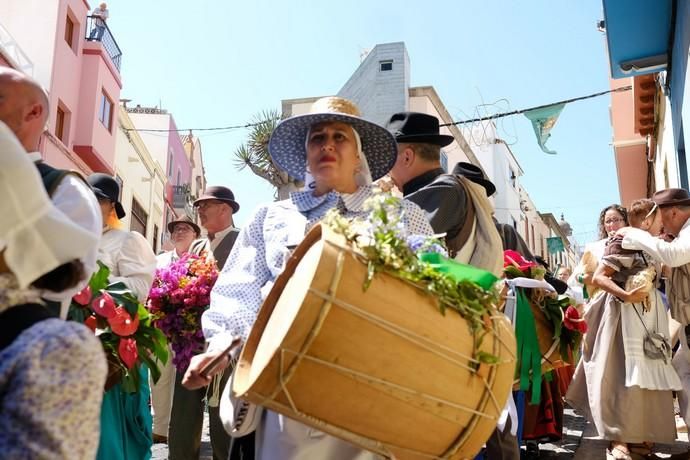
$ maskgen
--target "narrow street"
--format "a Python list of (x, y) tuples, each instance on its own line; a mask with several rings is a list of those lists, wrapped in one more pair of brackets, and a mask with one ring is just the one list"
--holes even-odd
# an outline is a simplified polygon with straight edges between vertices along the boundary
[[(592, 425), (586, 423), (583, 417), (577, 415), (571, 408), (566, 408), (564, 412), (564, 435), (561, 442), (556, 443), (540, 444), (540, 459), (554, 459), (561, 460), (572, 459), (579, 460), (604, 459), (607, 441), (599, 439), (596, 435)], [(687, 432), (679, 432), (677, 441), (672, 445), (661, 445), (655, 450), (657, 459), (690, 459), (690, 445)], [(206, 416), (204, 422), (200, 460), (213, 460), (208, 431), (208, 417)], [(167, 444), (155, 444), (152, 450), (152, 460), (167, 460), (168, 456)], [(523, 446), (523, 459), (525, 451)]]

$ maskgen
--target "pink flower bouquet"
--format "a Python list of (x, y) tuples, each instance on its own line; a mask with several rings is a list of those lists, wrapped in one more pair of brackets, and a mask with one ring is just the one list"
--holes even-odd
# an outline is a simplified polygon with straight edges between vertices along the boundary
[(178, 260), (166, 267), (158, 269), (150, 293), (147, 306), (154, 318), (154, 323), (166, 336), (174, 352), (173, 363), (179, 371), (183, 372), (188, 366), (192, 356), (203, 351), (205, 342), (201, 326), (201, 315), (210, 305), (210, 293), (219, 273), (215, 261), (207, 259), (203, 253), (200, 255), (186, 254)]

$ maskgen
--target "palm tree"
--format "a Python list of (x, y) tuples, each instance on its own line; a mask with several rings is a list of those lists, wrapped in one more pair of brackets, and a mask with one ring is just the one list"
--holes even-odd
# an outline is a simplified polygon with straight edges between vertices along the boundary
[(234, 163), (239, 171), (248, 166), (253, 173), (271, 183), (276, 189), (275, 195), (276, 199), (285, 199), (291, 191), (299, 190), (304, 183), (291, 177), (273, 162), (268, 152), (268, 144), (271, 134), (282, 117), (277, 110), (265, 110), (253, 117), (251, 129), (246, 144), (242, 145), (236, 149)]

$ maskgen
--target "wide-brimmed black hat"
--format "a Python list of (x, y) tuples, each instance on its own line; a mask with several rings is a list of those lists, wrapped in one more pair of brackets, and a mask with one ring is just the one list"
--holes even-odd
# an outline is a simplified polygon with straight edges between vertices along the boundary
[(197, 207), (200, 202), (208, 200), (219, 200), (227, 203), (233, 208), (233, 213), (237, 213), (241, 207), (235, 200), (234, 194), (229, 188), (222, 186), (208, 186), (201, 196), (194, 201), (193, 205)]
[(97, 198), (102, 199), (107, 199), (113, 203), (116, 213), (117, 218), (121, 219), (127, 215), (122, 205), (119, 201), (120, 191), (120, 187), (117, 181), (111, 176), (101, 173), (95, 173), (90, 175), (87, 180)]
[(453, 142), (454, 136), (440, 134), (439, 121), (437, 117), (428, 114), (415, 112), (401, 112), (392, 115), (386, 127), (395, 137), (398, 143), (425, 143), (437, 145), (442, 147), (448, 145)]
[(458, 162), (454, 168), (452, 174), (463, 176), (471, 181), (484, 187), (486, 192), (487, 197), (489, 197), (495, 193), (496, 189), (495, 185), (485, 177), (483, 171), (478, 166), (465, 162)]
[(687, 190), (679, 188), (668, 188), (654, 193), (652, 200), (658, 207), (682, 206), (686, 206), (690, 205), (690, 195)]
[(186, 224), (192, 227), (196, 233), (197, 237), (200, 235), (201, 231), (199, 226), (187, 216), (184, 216), (179, 219), (171, 221), (167, 224), (167, 228), (170, 234), (173, 234), (174, 228), (177, 224)]

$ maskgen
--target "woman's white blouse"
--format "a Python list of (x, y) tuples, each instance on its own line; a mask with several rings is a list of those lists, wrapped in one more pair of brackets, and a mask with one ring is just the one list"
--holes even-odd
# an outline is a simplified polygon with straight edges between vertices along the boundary
[[(310, 191), (292, 193), (289, 199), (261, 206), (255, 212), (241, 232), (211, 294), (211, 306), (202, 316), (203, 333), (210, 344), (209, 350), (223, 349), (235, 337), (246, 339), (253, 324), (263, 301), (272, 287), (274, 281), (283, 269), (292, 249), (302, 241), (307, 230), (322, 219), (331, 208), (339, 208), (344, 218), (365, 217), (368, 212), (363, 209), (363, 202), (374, 193), (372, 186), (362, 186), (352, 194), (340, 194), (334, 191), (316, 198)], [(408, 234), (432, 235), (433, 231), (424, 213), (416, 204), (403, 200), (403, 224)]]
[(152, 284), (157, 264), (156, 258), (147, 240), (140, 233), (115, 229), (108, 229), (103, 233), (98, 253), (98, 260), (105, 264), (111, 271), (109, 279), (110, 283), (122, 282), (135, 293), (139, 301), (144, 301), (147, 297)]

